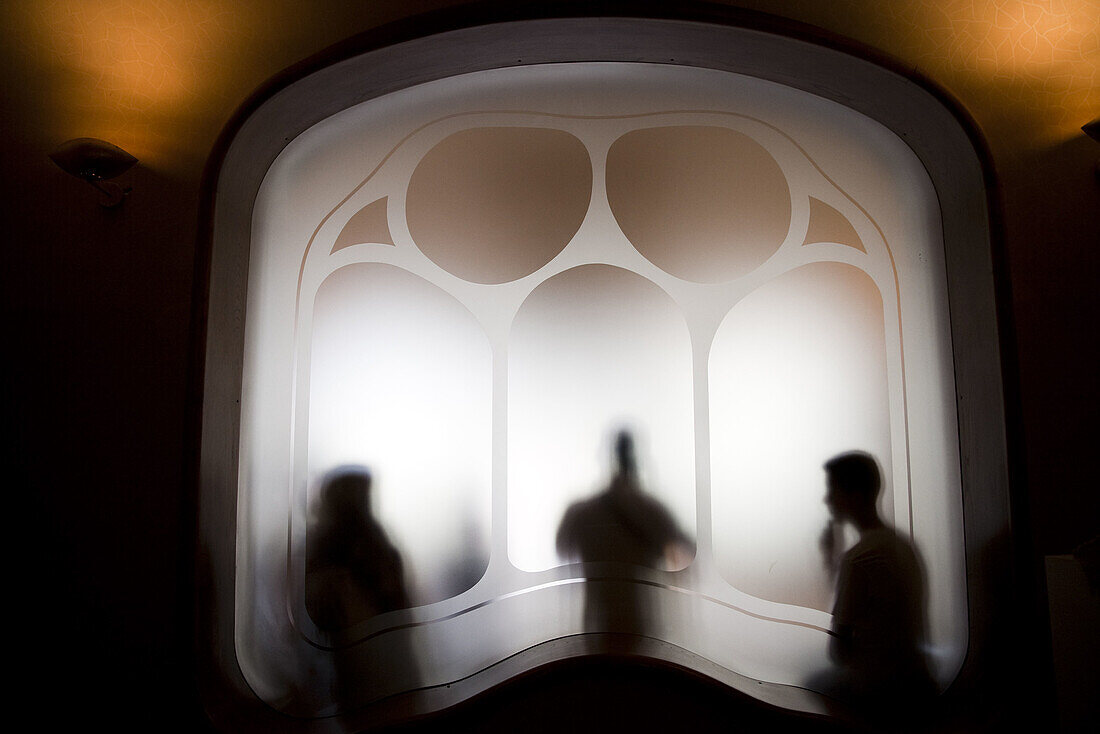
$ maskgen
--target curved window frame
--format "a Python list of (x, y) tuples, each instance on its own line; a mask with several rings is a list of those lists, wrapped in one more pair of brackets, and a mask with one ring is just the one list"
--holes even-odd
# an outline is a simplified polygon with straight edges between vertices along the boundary
[[(986, 644), (979, 631), (994, 612), (993, 590), (981, 572), (989, 562), (987, 551), (1009, 526), (1009, 467), (992, 256), (992, 219), (982, 146), (972, 127), (941, 93), (880, 63), (776, 30), (688, 20), (625, 18), (540, 18), (470, 26), (417, 37), (361, 39), (285, 75), (255, 97), (224, 132), (207, 169), (205, 212), (209, 241), (200, 245), (200, 256), (209, 256), (206, 300), (196, 305), (205, 322), (197, 478), (199, 587), (196, 643), (205, 698), (214, 717), (235, 719), (247, 710), (264, 716), (247, 718), (259, 729), (274, 716), (285, 724), (286, 717), (267, 708), (251, 690), (236, 660), (234, 632), (235, 576), (244, 321), (253, 205), (266, 172), (288, 142), (313, 125), (353, 105), (417, 84), (465, 73), (519, 65), (593, 61), (624, 61), (681, 65), (731, 72), (772, 81), (835, 101), (884, 125), (907, 143), (926, 168), (939, 200), (946, 261), (958, 413), (970, 635), (966, 660), (953, 685), (965, 684), (981, 668)], [(416, 691), (356, 713), (353, 725), (365, 725), (444, 708), (546, 662), (601, 651), (589, 641), (520, 654), (453, 685)], [(762, 683), (714, 666), (708, 675), (759, 699), (791, 709), (815, 709), (799, 697), (814, 695), (798, 689)], [(700, 661), (679, 659), (677, 649), (652, 641), (651, 658), (699, 671)]]

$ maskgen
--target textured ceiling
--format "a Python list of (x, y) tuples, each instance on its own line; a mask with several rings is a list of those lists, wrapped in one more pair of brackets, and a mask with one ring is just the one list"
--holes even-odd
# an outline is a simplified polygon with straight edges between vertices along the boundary
[[(265, 80), (290, 65), (360, 31), (429, 10), (461, 3), (433, 0), (352, 4), (343, 0), (26, 0), (0, 8), (3, 33), (4, 126), (23, 143), (47, 152), (66, 139), (81, 136), (104, 137), (137, 155), (145, 166), (183, 176), (196, 176), (218, 133), (238, 105)], [(797, 20), (877, 48), (938, 82), (962, 102), (984, 131), (997, 160), (1010, 159), (1027, 150), (1057, 145), (1081, 134), (1079, 127), (1100, 113), (1100, 0), (959, 0), (882, 2), (878, 0), (746, 0), (727, 3)]]

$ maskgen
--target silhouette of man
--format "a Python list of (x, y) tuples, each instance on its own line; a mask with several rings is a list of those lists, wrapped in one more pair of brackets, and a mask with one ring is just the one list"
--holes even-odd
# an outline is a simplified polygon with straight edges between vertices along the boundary
[(342, 467), (329, 473), (322, 484), (316, 517), (307, 534), (306, 569), (306, 607), (317, 626), (330, 632), (344, 629), (380, 613), (410, 606), (404, 583), (403, 563), (400, 555), (370, 511), (371, 474), (363, 467)]
[[(830, 459), (825, 465), (827, 487), (825, 502), (833, 518), (821, 539), (821, 548), (828, 567), (838, 566), (830, 654), (840, 669), (824, 691), (854, 705), (859, 713), (877, 718), (888, 713), (891, 718), (910, 716), (933, 699), (935, 689), (922, 649), (925, 619), (925, 587), (920, 563), (913, 547), (882, 521), (875, 506), (883, 484), (876, 459), (863, 452), (849, 452)], [(835, 522), (850, 522), (859, 533), (859, 541), (836, 562)]]
[(629, 571), (624, 565), (666, 569), (677, 565), (681, 555), (694, 553), (691, 542), (681, 533), (668, 510), (655, 499), (642, 491), (638, 483), (633, 437), (628, 431), (617, 433), (615, 444), (616, 471), (608, 487), (596, 496), (574, 503), (567, 510), (558, 529), (556, 542), (559, 555), (573, 561), (610, 564), (593, 573), (592, 568), (586, 584), (585, 630), (644, 633), (646, 626), (640, 595), (641, 586), (629, 580)]
[[(324, 478), (315, 517), (307, 532), (305, 591), (305, 607), (316, 625), (338, 641), (349, 628), (381, 613), (410, 607), (401, 556), (370, 511), (371, 476), (365, 467), (347, 466), (333, 470)], [(333, 654), (336, 700), (343, 706), (352, 706), (369, 699), (392, 678), (416, 681), (417, 667), (410, 650), (396, 642), (385, 660), (363, 655), (358, 647), (338, 644)]]

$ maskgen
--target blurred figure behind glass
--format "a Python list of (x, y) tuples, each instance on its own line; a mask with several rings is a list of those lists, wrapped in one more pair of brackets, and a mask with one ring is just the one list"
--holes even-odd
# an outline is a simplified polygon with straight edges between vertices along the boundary
[[(832, 458), (824, 465), (827, 485), (825, 500), (832, 518), (821, 537), (821, 548), (827, 568), (837, 573), (836, 590), (829, 654), (838, 667), (819, 676), (812, 686), (852, 706), (856, 714), (884, 727), (887, 720), (900, 730), (919, 723), (926, 716), (937, 691), (930, 674), (924, 652), (926, 589), (920, 561), (912, 545), (884, 523), (877, 511), (877, 500), (882, 488), (882, 476), (875, 458), (865, 452), (849, 452)], [(837, 523), (851, 523), (860, 535), (857, 544), (838, 558)]]
[(408, 607), (409, 602), (405, 588), (403, 565), (400, 555), (370, 511), (371, 474), (363, 467), (347, 466), (331, 471), (323, 480), (315, 519), (307, 534), (306, 569), (306, 608), (318, 627), (330, 632), (345, 629), (380, 613)]
[(393, 632), (378, 641), (387, 647), (386, 655), (367, 654), (351, 640), (342, 641), (343, 634), (350, 628), (379, 614), (411, 606), (405, 583), (403, 563), (400, 555), (370, 511), (371, 475), (365, 467), (345, 466), (329, 472), (323, 481), (314, 518), (307, 531), (305, 591), (305, 607), (316, 625), (328, 634), (336, 646), (332, 654), (335, 678), (334, 696), (341, 707), (355, 706), (391, 692), (394, 686), (415, 686), (417, 679), (416, 661), (402, 631)]
[(644, 634), (650, 625), (641, 597), (642, 586), (631, 579), (631, 572), (626, 566), (639, 566), (661, 570), (671, 570), (685, 566), (694, 553), (694, 545), (679, 529), (669, 511), (658, 501), (643, 491), (638, 480), (633, 437), (625, 429), (615, 436), (615, 472), (608, 487), (593, 497), (573, 503), (567, 510), (560, 524), (555, 541), (560, 557), (575, 561), (609, 564), (594, 576), (590, 572), (585, 587), (585, 631), (616, 632)]

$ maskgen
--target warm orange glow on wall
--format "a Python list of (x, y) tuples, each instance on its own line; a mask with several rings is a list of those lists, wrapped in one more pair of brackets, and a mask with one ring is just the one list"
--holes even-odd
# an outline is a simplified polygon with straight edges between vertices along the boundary
[[(953, 19), (954, 45), (970, 47), (958, 49), (953, 55), (968, 59), (978, 68), (995, 75), (1007, 72), (1026, 75), (1041, 71), (1050, 71), (1059, 64), (1086, 61), (1091, 30), (1093, 51), (1096, 44), (1097, 4), (1082, 0), (1059, 0), (1055, 2), (1032, 2), (1018, 0), (1014, 2), (985, 3), (971, 6), (971, 13), (957, 14)], [(944, 9), (950, 11), (950, 4), (945, 4)]]
[[(913, 65), (960, 98), (988, 135), (996, 153), (1011, 156), (1022, 146), (1044, 146), (1080, 135), (1079, 126), (1100, 110), (1100, 2), (1096, 0), (937, 0), (879, 3), (852, 0), (843, 3), (801, 3), (796, 17), (887, 51), (904, 63)], [(775, 3), (761, 2), (752, 6), (764, 8)]]
[[(145, 165), (197, 174), (220, 128), (249, 93), (281, 69), (359, 31), (398, 18), (465, 0), (391, 0), (354, 4), (339, 0), (311, 0), (307, 4), (256, 0), (23, 0), (0, 4), (0, 22), (5, 25), (0, 61), (20, 79), (34, 80), (9, 94), (5, 106), (23, 111), (33, 122), (23, 133), (44, 151), (73, 137), (92, 136), (109, 140), (136, 154)], [(980, 124), (997, 157), (1013, 158), (1023, 149), (1041, 148), (1082, 135), (1078, 127), (1100, 111), (1100, 0), (832, 0), (724, 0), (728, 4), (780, 15), (880, 48), (944, 86), (961, 101)]]
[(1017, 0), (1008, 2), (963, 2), (928, 4), (930, 13), (941, 13), (951, 21), (951, 32), (940, 47), (959, 68), (986, 80), (991, 90), (1006, 93), (1025, 107), (1043, 106), (1048, 112), (1044, 134), (1057, 138), (1077, 134), (1082, 119), (1088, 119), (1098, 104), (1097, 89), (1100, 84), (1100, 4), (1094, 0)]
[(167, 0), (140, 3), (123, 0), (100, 0), (96, 2), (60, 2), (43, 8), (39, 21), (44, 41), (60, 63), (72, 70), (91, 74), (95, 81), (93, 90), (107, 97), (113, 106), (136, 112), (146, 111), (160, 104), (180, 102), (195, 91), (196, 71), (194, 58), (210, 54), (216, 36), (226, 30), (218, 24), (219, 11), (213, 2), (174, 2)]
[(21, 43), (23, 52), (34, 63), (51, 71), (44, 91), (63, 112), (63, 118), (51, 120), (58, 136), (91, 135), (110, 140), (135, 153), (145, 163), (171, 166), (182, 150), (177, 127), (200, 98), (210, 95), (211, 69), (241, 29), (240, 12), (217, 0), (62, 0), (25, 7), (22, 19), (26, 32)]

